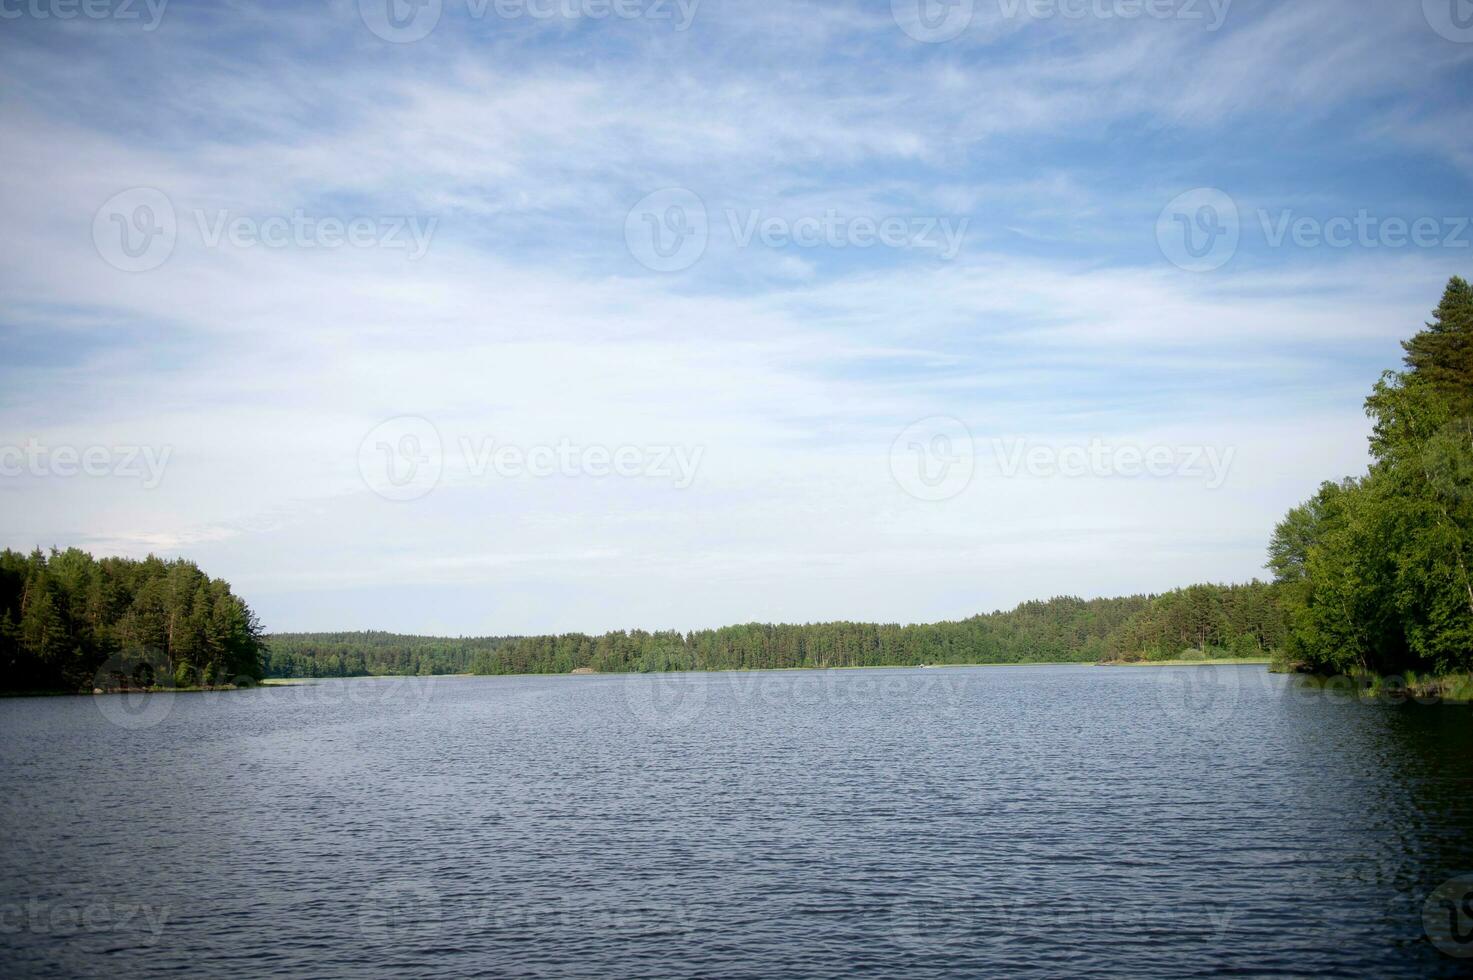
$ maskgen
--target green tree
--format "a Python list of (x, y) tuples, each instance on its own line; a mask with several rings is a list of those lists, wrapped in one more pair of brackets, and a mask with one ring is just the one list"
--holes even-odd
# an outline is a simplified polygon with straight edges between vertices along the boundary
[(1323, 486), (1314, 499), (1291, 511), (1277, 527), (1268, 556), (1291, 627), (1287, 648), (1312, 669), (1341, 670), (1353, 666), (1380, 672), (1427, 670), (1443, 673), (1473, 669), (1473, 415), (1473, 291), (1463, 279), (1453, 278), (1426, 328), (1404, 343), (1406, 370), (1384, 374), (1367, 400), (1366, 410), (1374, 425), (1370, 444), (1374, 461), (1366, 477)]
[(147, 677), (193, 684), (260, 678), (261, 628), (250, 610), (222, 581), (211, 579), (189, 561), (166, 562), (151, 556), (141, 561), (113, 558), (98, 560), (78, 549), (26, 555), (7, 550), (0, 554), (0, 687), (9, 690), (90, 690), (96, 681), (110, 676), (133, 683)]

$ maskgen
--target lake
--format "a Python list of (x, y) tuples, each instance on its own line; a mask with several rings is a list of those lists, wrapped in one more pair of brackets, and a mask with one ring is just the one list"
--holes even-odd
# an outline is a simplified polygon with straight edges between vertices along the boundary
[[(7, 699), (0, 703), (0, 961), (4, 975), (735, 977), (1203, 976), (1218, 973), (1407, 976), (1452, 975), (1473, 969), (1473, 918), (1459, 918), (1473, 851), (1473, 710), (1367, 701), (1315, 691), (1259, 667), (1115, 668), (1041, 666), (641, 676), (367, 679), (221, 693)], [(1437, 945), (1423, 926), (1446, 920)]]

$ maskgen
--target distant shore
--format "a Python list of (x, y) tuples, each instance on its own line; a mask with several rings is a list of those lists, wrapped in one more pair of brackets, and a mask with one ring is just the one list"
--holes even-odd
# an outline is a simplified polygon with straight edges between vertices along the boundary
[(647, 674), (670, 674), (787, 673), (839, 671), (999, 668), (1050, 667), (1071, 667), (1084, 668), (1117, 666), (1156, 667), (1237, 665), (1268, 666), (1272, 661), (1269, 657), (1213, 658), (1157, 660), (1153, 661), (1050, 661), (954, 663), (936, 664), (844, 665), (827, 666), (731, 668), (701, 670), (639, 671), (602, 671), (583, 669), (561, 672), (541, 672), (482, 674), (460, 672), (437, 674), (385, 674), (290, 678), (268, 678), (262, 682), (262, 686), (289, 686), (332, 680), (361, 680), (424, 677), (454, 678), (493, 677), (507, 678), (526, 677), (623, 677)]

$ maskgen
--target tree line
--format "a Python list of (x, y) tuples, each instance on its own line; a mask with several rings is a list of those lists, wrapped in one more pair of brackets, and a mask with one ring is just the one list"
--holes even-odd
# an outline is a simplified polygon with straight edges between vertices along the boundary
[(1373, 425), (1370, 445), (1373, 461), (1365, 475), (1323, 484), (1312, 498), (1289, 512), (1273, 533), (1269, 554), (1279, 599), (1289, 621), (1285, 650), (1305, 670), (1331, 674), (1358, 671), (1384, 675), (1422, 672), (1443, 675), (1473, 671), (1473, 291), (1465, 280), (1454, 277), (1426, 328), (1404, 343), (1404, 370), (1385, 372), (1364, 404)]
[(270, 634), (261, 663), (267, 677), (302, 678), (470, 673), (474, 656), (514, 642), (512, 638), (494, 637), (472, 638), (446, 638), (405, 635), (379, 631)]
[(1260, 652), (1273, 646), (1283, 633), (1265, 586), (1198, 586), (1165, 595), (1101, 599), (1055, 598), (954, 622), (914, 625), (845, 622), (807, 625), (750, 624), (690, 632), (617, 631), (600, 635), (440, 638), (377, 632), (263, 634), (255, 616), (229, 586), (184, 560), (96, 558), (76, 548), (48, 553), (0, 552), (0, 689), (14, 691), (79, 691), (160, 686), (211, 686), (246, 683), (267, 677), (301, 678), (381, 675), (563, 673), (582, 668), (607, 672), (850, 667), (935, 664), (1071, 662), (1168, 657), (1192, 646), (1212, 654)]
[(262, 662), (267, 677), (332, 677), (464, 673), (487, 675), (570, 672), (581, 668), (611, 673), (710, 670), (748, 670), (985, 663), (1005, 664), (1165, 659), (1193, 650), (1204, 656), (1267, 656), (1283, 641), (1284, 621), (1265, 583), (1236, 586), (1202, 585), (1161, 595), (1095, 599), (1060, 597), (958, 621), (919, 625), (843, 622), (799, 625), (754, 623), (699, 631), (615, 631), (596, 636), (578, 633), (522, 637), (439, 638), (376, 632), (270, 634)]
[(1195, 585), (1154, 597), (1148, 606), (1121, 625), (1109, 638), (1110, 659), (1129, 661), (1165, 660), (1191, 653), (1205, 657), (1270, 657), (1282, 649), (1288, 625), (1271, 585), (1256, 580), (1244, 585)]
[(571, 634), (514, 638), (474, 654), (471, 667), (476, 674), (563, 673), (582, 668), (605, 672), (772, 669), (965, 664), (1008, 664), (1158, 659), (1196, 648), (1206, 656), (1267, 655), (1282, 638), (1285, 625), (1265, 583), (1241, 586), (1197, 586), (1160, 596), (1089, 599), (1058, 597), (959, 621), (913, 625), (844, 622), (800, 625), (750, 624), (690, 632), (617, 631), (600, 635)]
[(74, 548), (64, 551), (0, 552), (0, 689), (11, 691), (79, 691), (158, 686), (210, 686), (249, 683), (261, 678), (262, 632), (254, 614), (224, 581), (207, 576), (194, 564), (184, 560), (101, 558)]

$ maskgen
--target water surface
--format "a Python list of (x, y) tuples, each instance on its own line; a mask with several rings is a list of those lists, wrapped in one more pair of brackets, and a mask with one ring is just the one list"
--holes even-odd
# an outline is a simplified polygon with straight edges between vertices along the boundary
[(1434, 888), (1473, 867), (1473, 712), (1453, 707), (1368, 703), (1304, 691), (1256, 666), (1167, 669), (1022, 667), (738, 674), (330, 681), (307, 687), (178, 696), (16, 699), (0, 702), (0, 971), (7, 975), (741, 977), (1201, 976), (1220, 973), (1406, 976), (1453, 975), (1473, 962), (1443, 954), (1425, 936), (1422, 915)]

